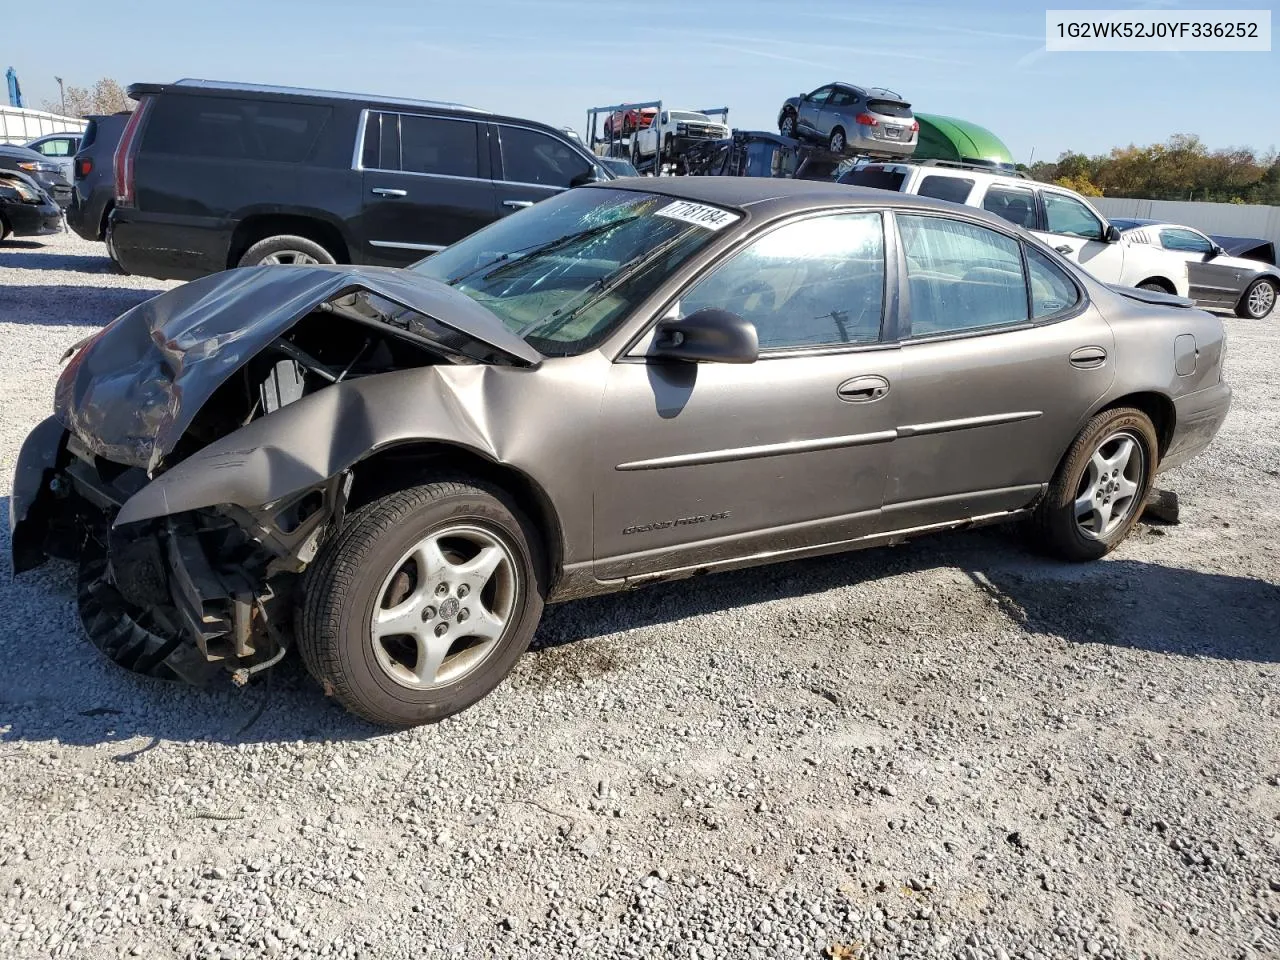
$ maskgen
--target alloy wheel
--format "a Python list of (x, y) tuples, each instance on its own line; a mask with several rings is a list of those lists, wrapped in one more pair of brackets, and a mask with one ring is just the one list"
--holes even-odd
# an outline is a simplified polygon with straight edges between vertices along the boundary
[(371, 639), (376, 661), (388, 678), (403, 686), (419, 691), (454, 683), (475, 671), (497, 647), (516, 611), (519, 572), (510, 547), (492, 530), (469, 524), (454, 524), (432, 532), (407, 551), (383, 581), (371, 624)]
[(1075, 501), (1076, 522), (1080, 533), (1091, 539), (1104, 539), (1124, 523), (1138, 507), (1137, 496), (1143, 487), (1146, 459), (1144, 448), (1138, 437), (1126, 430), (1110, 434), (1097, 445), (1082, 476)]
[(320, 263), (315, 257), (307, 253), (296, 250), (281, 250), (265, 256), (258, 262), (262, 265), (310, 265)]
[(795, 132), (795, 120), (792, 115), (788, 114), (781, 119), (780, 132), (782, 136), (793, 137)]
[(1257, 283), (1249, 293), (1247, 307), (1250, 315), (1256, 319), (1265, 318), (1274, 308), (1276, 300), (1276, 288), (1270, 282), (1263, 282)]
[(833, 153), (843, 153), (845, 146), (845, 138), (843, 132), (837, 131), (832, 135), (830, 143), (830, 151)]

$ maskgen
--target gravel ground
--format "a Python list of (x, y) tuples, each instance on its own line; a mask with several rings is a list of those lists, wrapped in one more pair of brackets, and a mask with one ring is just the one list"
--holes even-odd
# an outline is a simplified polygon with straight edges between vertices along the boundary
[[(433, 727), (388, 736), (347, 717), (289, 663), (267, 686), (204, 692), (141, 680), (105, 664), (78, 632), (68, 571), (52, 566), (11, 581), (6, 538), (0, 590), (0, 939), (5, 957), (798, 957), (868, 958), (1259, 957), (1280, 953), (1280, 372), (1280, 324), (1229, 319), (1234, 411), (1211, 451), (1163, 480), (1182, 497), (1182, 524), (1143, 527), (1105, 563), (1070, 568), (1029, 556), (1005, 530), (936, 537), (903, 547), (723, 575), (555, 608), (507, 684), (469, 712)], [(5, 493), (22, 436), (49, 408), (60, 352), (102, 322), (167, 284), (109, 273), (101, 247), (69, 237), (0, 246), (0, 488)]]

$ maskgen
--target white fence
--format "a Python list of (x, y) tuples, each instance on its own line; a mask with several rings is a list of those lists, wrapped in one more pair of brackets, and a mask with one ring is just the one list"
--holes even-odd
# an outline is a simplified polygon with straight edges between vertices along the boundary
[(7, 106), (0, 106), (0, 143), (20, 145), (47, 134), (67, 132), (82, 132), (86, 125), (85, 120), (30, 109)]
[(1208, 234), (1267, 239), (1280, 246), (1280, 207), (1264, 205), (1094, 197), (1090, 201), (1107, 217), (1152, 219), (1194, 227)]

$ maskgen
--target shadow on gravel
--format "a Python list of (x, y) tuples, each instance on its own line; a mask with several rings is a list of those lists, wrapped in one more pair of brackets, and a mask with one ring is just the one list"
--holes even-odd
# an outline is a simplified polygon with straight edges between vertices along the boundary
[(0, 322), (58, 326), (76, 325), (95, 326), (104, 325), (132, 307), (164, 292), (159, 289), (141, 289), (122, 287), (105, 287), (17, 285), (0, 284)]
[[(708, 576), (549, 608), (529, 656), (552, 660), (571, 651), (558, 649), (580, 640), (748, 605), (795, 599), (827, 590), (938, 567), (963, 570), (1028, 631), (1057, 635), (1076, 643), (1104, 643), (1161, 653), (1260, 662), (1280, 662), (1280, 587), (1260, 580), (1119, 560), (1081, 566), (1056, 563), (1027, 553), (1008, 531), (991, 530), (922, 539), (910, 545)], [(208, 690), (144, 679), (106, 662), (82, 635), (76, 614), (74, 574), (68, 565), (55, 563), (12, 578), (7, 527), (0, 538), (0, 713), (0, 740), (118, 746), (111, 759), (128, 764), (164, 742), (205, 741), (223, 743), (370, 739), (383, 733), (328, 703), (295, 657), (289, 657), (262, 682), (241, 691), (230, 685)], [(618, 665), (591, 659), (599, 653), (583, 647), (582, 659), (572, 656), (577, 672), (608, 672)], [(541, 681), (556, 684), (559, 670), (547, 668)], [(0, 511), (7, 513), (7, 497), (0, 499)]]
[(1203, 572), (1120, 559), (1084, 565), (1059, 563), (1029, 552), (1012, 530), (993, 529), (923, 538), (902, 547), (876, 549), (696, 578), (549, 608), (534, 644), (535, 650), (551, 648), (596, 636), (774, 600), (793, 599), (813, 593), (937, 567), (961, 569), (1028, 631), (1056, 635), (1075, 643), (1104, 643), (1161, 653), (1261, 662), (1280, 662), (1280, 586), (1256, 579)]
[(57, 270), (96, 274), (118, 274), (119, 272), (105, 252), (99, 256), (45, 253), (38, 245), (32, 245), (31, 252), (13, 252), (6, 246), (0, 246), (0, 268), (6, 268), (41, 270)]

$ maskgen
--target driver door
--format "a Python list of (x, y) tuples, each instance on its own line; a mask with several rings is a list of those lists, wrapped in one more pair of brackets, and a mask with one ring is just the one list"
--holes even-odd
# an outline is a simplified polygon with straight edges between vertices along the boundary
[(1242, 288), (1240, 269), (1225, 262), (1214, 255), (1215, 245), (1210, 239), (1188, 228), (1161, 228), (1159, 234), (1160, 246), (1164, 249), (1176, 253), (1187, 261), (1188, 269), (1189, 293), (1192, 298), (1202, 303), (1234, 306)]
[(1049, 190), (1041, 190), (1045, 229), (1034, 233), (1047, 243), (1105, 283), (1121, 283), (1124, 270), (1124, 244), (1105, 241), (1106, 225), (1086, 204), (1067, 194)]
[(885, 310), (884, 230), (881, 214), (860, 212), (797, 219), (765, 233), (684, 291), (664, 315), (682, 317), (709, 306), (727, 309), (753, 322), (760, 340), (760, 358), (751, 363), (673, 361), (648, 354), (652, 331), (613, 364), (603, 400), (596, 454), (594, 516), (597, 578), (608, 580), (672, 571), (766, 553), (782, 553), (869, 535), (878, 529), (890, 447), (894, 438), (896, 396), (890, 388), (899, 368), (898, 349), (880, 342)]
[(834, 87), (829, 85), (818, 89), (807, 96), (799, 105), (797, 113), (797, 133), (803, 132), (811, 136), (822, 137), (829, 136), (829, 131), (822, 130), (822, 111)]

